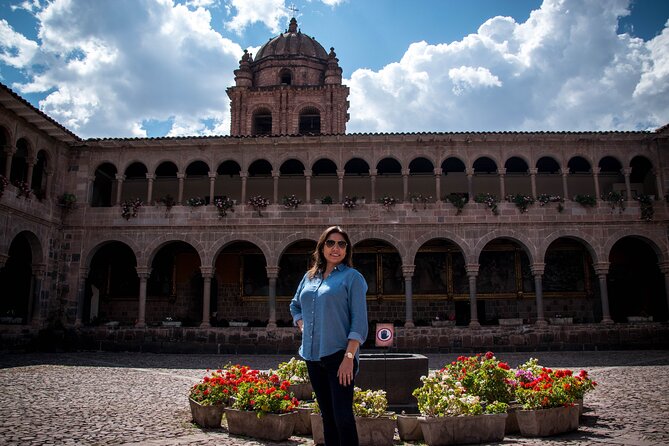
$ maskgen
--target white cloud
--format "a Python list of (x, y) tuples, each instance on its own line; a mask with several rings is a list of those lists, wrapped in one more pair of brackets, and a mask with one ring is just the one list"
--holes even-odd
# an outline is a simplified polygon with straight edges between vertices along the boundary
[(432, 45), (422, 42), (412, 44), (399, 62), (390, 64), (378, 71), (356, 70), (346, 82), (351, 87), (351, 117), (347, 130), (353, 132), (386, 131), (547, 130), (628, 130), (654, 128), (669, 123), (669, 30), (666, 26), (662, 34), (647, 42), (616, 31), (619, 17), (629, 14), (627, 0), (606, 1), (590, 0), (545, 0), (540, 9), (533, 11), (525, 23), (517, 23), (510, 17), (494, 17), (482, 24), (476, 33), (454, 42)]
[(29, 65), (38, 49), (37, 43), (28, 39), (21, 34), (14, 31), (7, 21), (3, 19), (0, 22), (0, 61), (16, 68), (23, 68)]
[(339, 5), (345, 1), (346, 0), (321, 0), (322, 2), (323, 3), (329, 6), (334, 7), (338, 6)]
[(248, 26), (258, 22), (262, 23), (274, 33), (279, 33), (282, 29), (281, 24), (286, 20), (282, 20), (290, 17), (288, 9), (286, 8), (284, 0), (230, 0), (229, 3), (236, 11), (236, 15), (233, 16), (231, 20), (225, 23), (226, 28), (231, 30), (239, 34)]
[(192, 5), (175, 5), (172, 0), (117, 0), (113, 2), (91, 2), (87, 0), (55, 0), (38, 13), (40, 46), (34, 60), (48, 62), (34, 68), (28, 83), (14, 86), (21, 92), (42, 92), (48, 95), (39, 103), (42, 110), (83, 137), (145, 136), (144, 122), (173, 120), (172, 136), (193, 130), (191, 134), (214, 132), (225, 133), (229, 131), (229, 102), (225, 89), (233, 83), (233, 72), (242, 53), (241, 47), (212, 29), (210, 12), (203, 8), (192, 9)]

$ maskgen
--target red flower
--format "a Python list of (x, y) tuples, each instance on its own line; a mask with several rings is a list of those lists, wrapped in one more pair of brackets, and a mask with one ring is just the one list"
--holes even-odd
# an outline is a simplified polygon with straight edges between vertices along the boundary
[(509, 370), (510, 368), (508, 364), (503, 362), (500, 362), (498, 366), (502, 369), (505, 370)]
[(493, 358), (494, 356), (495, 355), (491, 352), (489, 351), (485, 354), (485, 358), (489, 360)]

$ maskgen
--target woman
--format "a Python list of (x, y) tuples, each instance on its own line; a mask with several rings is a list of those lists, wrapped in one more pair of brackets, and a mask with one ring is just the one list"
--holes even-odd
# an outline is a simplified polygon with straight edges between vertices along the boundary
[(299, 353), (306, 360), (309, 376), (322, 414), (325, 446), (358, 446), (358, 439), (353, 410), (354, 377), (358, 369), (359, 346), (366, 340), (368, 326), (366, 302), (367, 285), (362, 275), (352, 267), (352, 247), (347, 233), (338, 226), (332, 226), (324, 231), (320, 237), (313, 255), (313, 265), (304, 276), (290, 305), (290, 310), (295, 324), (302, 333), (302, 342)]

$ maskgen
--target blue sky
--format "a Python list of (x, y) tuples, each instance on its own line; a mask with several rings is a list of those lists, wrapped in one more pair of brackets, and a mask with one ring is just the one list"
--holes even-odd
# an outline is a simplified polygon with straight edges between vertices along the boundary
[(82, 137), (127, 137), (229, 134), (229, 104), (225, 89), (234, 83), (233, 74), (244, 47), (252, 51), (286, 28), (293, 3), (301, 31), (313, 36), (327, 49), (334, 46), (344, 72), (344, 83), (351, 88), (349, 132), (597, 130), (647, 130), (669, 123), (669, 0), (292, 0), (7, 0), (0, 5), (0, 81)]

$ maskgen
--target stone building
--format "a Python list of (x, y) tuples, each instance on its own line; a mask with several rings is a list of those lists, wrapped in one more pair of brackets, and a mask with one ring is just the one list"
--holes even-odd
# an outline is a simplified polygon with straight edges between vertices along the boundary
[[(81, 139), (6, 87), (0, 86), (0, 172), (8, 181), (0, 202), (0, 332), (6, 344), (60, 322), (86, 339), (123, 338), (139, 344), (174, 337), (222, 344), (279, 340), (292, 347), (297, 342), (287, 307), (323, 228), (335, 224), (345, 226), (354, 241), (354, 263), (367, 279), (370, 322), (394, 322), (402, 336), (399, 347), (465, 348), (494, 343), (532, 346), (546, 340), (565, 343), (564, 327), (596, 341), (567, 341), (566, 346), (605, 343), (608, 336), (623, 344), (632, 336), (654, 343), (651, 327), (666, 327), (668, 296), (669, 261), (665, 191), (669, 184), (669, 128), (647, 132), (486, 132), (347, 134), (348, 94), (333, 47), (328, 53), (316, 40), (301, 32), (293, 18), (287, 31), (265, 43), (255, 56), (245, 52), (228, 93), (231, 100), (231, 136), (205, 137)], [(545, 335), (509, 339), (504, 330), (519, 323)], [(246, 324), (258, 328), (242, 332), (230, 326)], [(181, 325), (180, 335), (165, 329), (165, 325)], [(421, 328), (451, 324), (453, 328)], [(253, 333), (242, 342), (239, 333)]]

